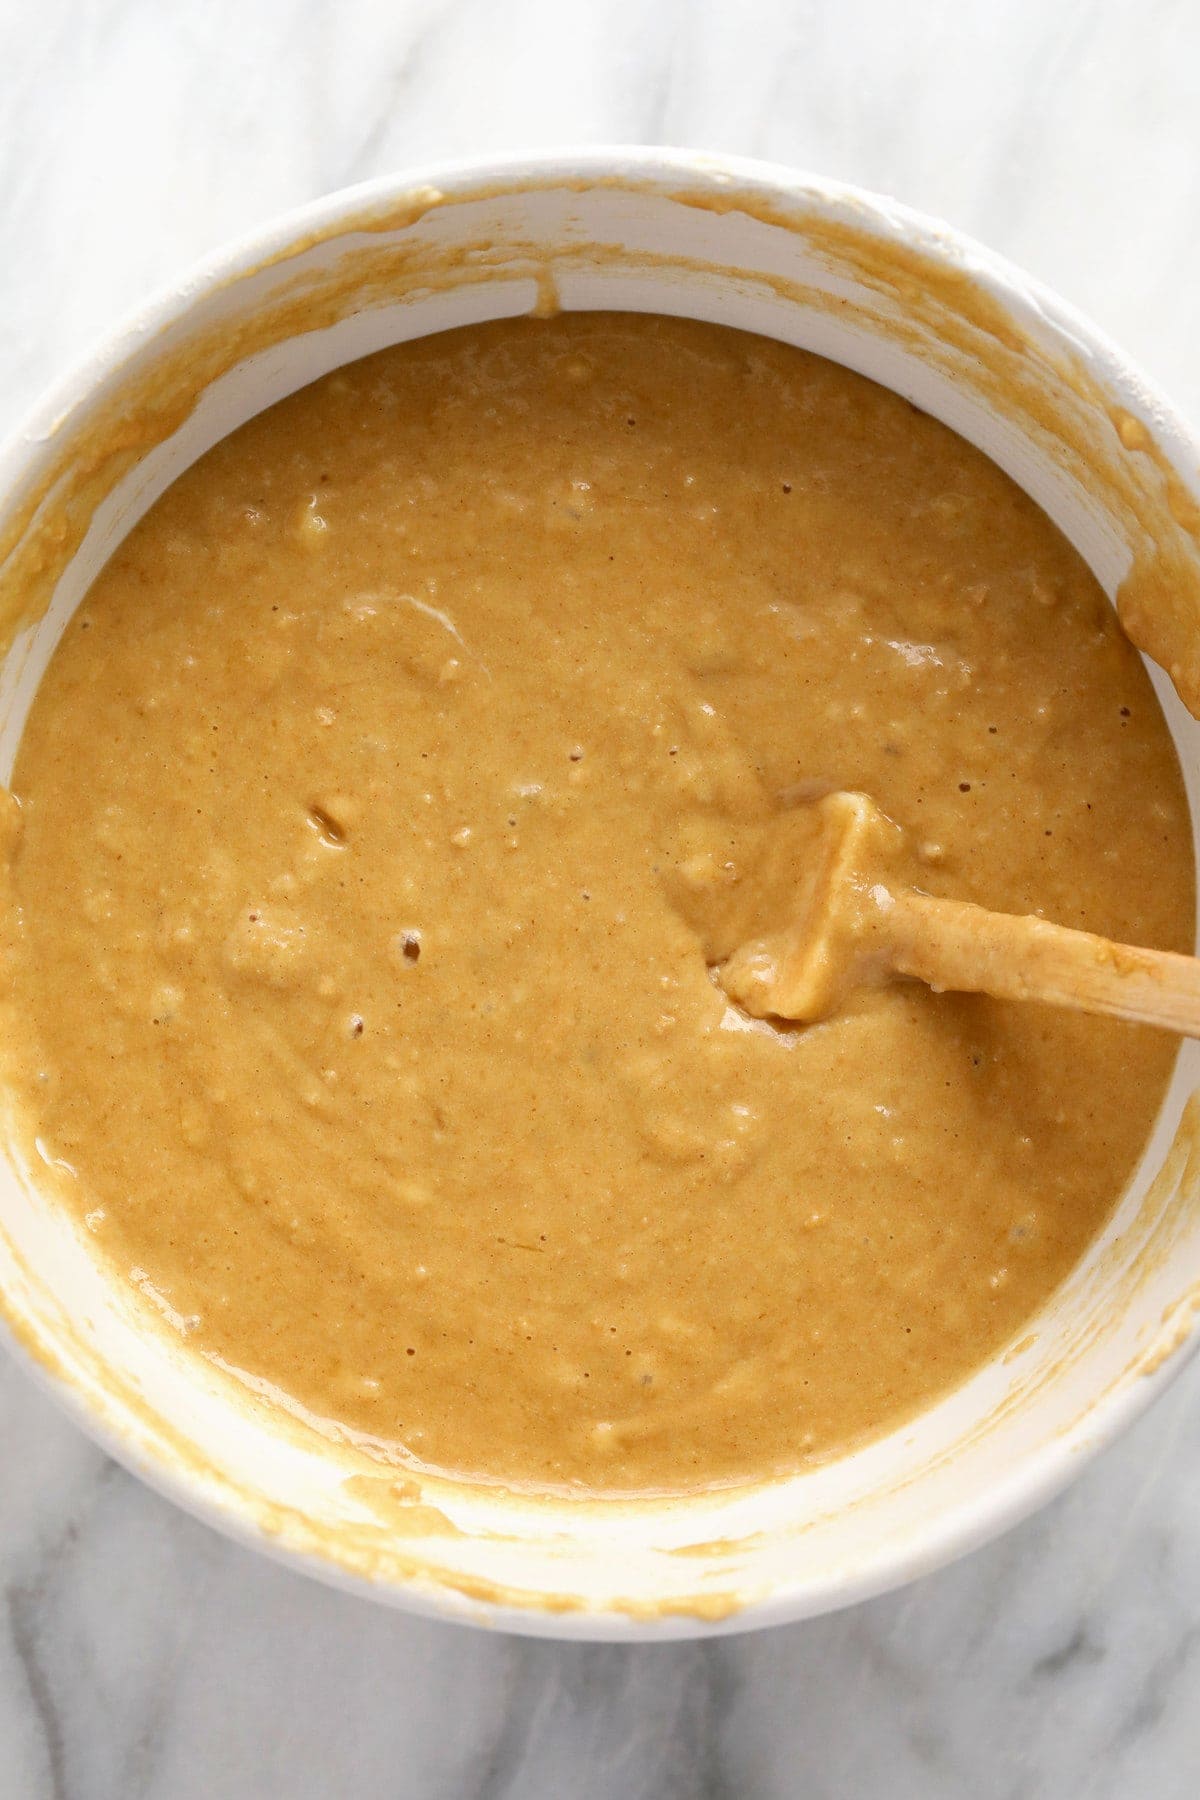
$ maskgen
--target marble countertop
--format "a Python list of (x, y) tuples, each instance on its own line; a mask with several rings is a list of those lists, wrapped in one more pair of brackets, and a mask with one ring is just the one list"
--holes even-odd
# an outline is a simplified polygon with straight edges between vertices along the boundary
[[(228, 1543), (128, 1479), (7, 1362), (0, 1372), (0, 1800), (701, 1800), (1191, 1800), (1200, 1789), (1200, 1363), (1058, 1503), (996, 1544), (906, 1590), (816, 1623), (704, 1644), (634, 1649), (525, 1642), (409, 1619), (324, 1589)], [(1006, 0), (658, 0), (390, 0), (0, 0), (0, 428), (122, 311), (205, 251), (277, 210), (403, 164), (490, 149), (607, 141), (683, 144), (775, 158), (855, 180), (946, 216), (1038, 273), (1110, 330), (1194, 418), (1200, 417), (1200, 355), (1193, 316), (1200, 283), (1200, 10), (1186, 0)]]

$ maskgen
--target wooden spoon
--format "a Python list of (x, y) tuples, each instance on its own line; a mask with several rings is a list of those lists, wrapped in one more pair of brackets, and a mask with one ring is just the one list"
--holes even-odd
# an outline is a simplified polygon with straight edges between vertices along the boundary
[(984, 993), (1002, 999), (1031, 1000), (1162, 1027), (1200, 1038), (1200, 959), (1124, 945), (1035, 917), (991, 912), (975, 904), (926, 895), (895, 878), (901, 843), (899, 828), (863, 794), (838, 791), (816, 805), (817, 827), (804, 866), (793, 916), (782, 929), (742, 943), (722, 964), (718, 976), (727, 993), (752, 1015), (814, 1022), (827, 1016), (857, 987), (883, 984), (898, 976), (918, 979), (934, 989)]

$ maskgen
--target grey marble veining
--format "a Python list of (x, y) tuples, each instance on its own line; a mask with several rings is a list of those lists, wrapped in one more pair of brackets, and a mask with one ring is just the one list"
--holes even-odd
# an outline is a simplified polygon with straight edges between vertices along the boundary
[[(1200, 1365), (1049, 1510), (985, 1550), (898, 1594), (808, 1625), (702, 1645), (638, 1649), (529, 1643), (408, 1619), (319, 1587), (225, 1542), (115, 1470), (16, 1369), (0, 1364), (0, 1800), (671, 1800), (1191, 1800), (1200, 1790)], [(125, 309), (208, 249), (281, 208), (406, 163), (499, 148), (607, 140), (682, 143), (772, 157), (864, 182), (947, 216), (1040, 274), (1111, 330), (1192, 416), (1200, 414), (1200, 358), (1193, 318), (1200, 277), (1200, 11), (1189, 1), (1039, 0), (659, 0), (508, 0), (41, 0), (0, 0), (0, 426)]]

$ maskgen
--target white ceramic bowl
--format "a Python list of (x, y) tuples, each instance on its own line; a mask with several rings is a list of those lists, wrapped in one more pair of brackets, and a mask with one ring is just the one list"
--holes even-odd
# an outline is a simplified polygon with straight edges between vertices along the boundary
[[(906, 395), (986, 451), (1043, 505), (1113, 593), (1134, 555), (1162, 553), (1190, 572), (1186, 497), (1199, 493), (1197, 443), (1122, 357), (1070, 309), (985, 250), (889, 201), (780, 168), (681, 153), (609, 150), (426, 169), (334, 197), (244, 240), (156, 299), (55, 390), (0, 455), (0, 599), (26, 621), (0, 670), (0, 778), (6, 780), (34, 688), (65, 622), (108, 554), (168, 483), (224, 433), (332, 367), (401, 339), (551, 304), (680, 313), (746, 328), (819, 351)], [(798, 1479), (688, 1502), (536, 1503), (496, 1491), (408, 1484), (352, 1443), (331, 1447), (299, 1423), (283, 1422), (160, 1328), (142, 1298), (110, 1283), (18, 1157), (0, 1165), (0, 1290), (12, 1344), (93, 1436), (130, 1468), (218, 1528), (328, 1579), (418, 1611), (550, 1635), (651, 1639), (742, 1628), (810, 1616), (904, 1582), (982, 1542), (1048, 1498), (1143, 1406), (1187, 1357), (1200, 1290), (1200, 1216), (1185, 1104), (1196, 1083), (1200, 1046), (1186, 1044), (1144, 1166), (1108, 1229), (1018, 1346), (915, 1421), (865, 1449)], [(1197, 727), (1159, 679), (1195, 806), (1200, 750)]]

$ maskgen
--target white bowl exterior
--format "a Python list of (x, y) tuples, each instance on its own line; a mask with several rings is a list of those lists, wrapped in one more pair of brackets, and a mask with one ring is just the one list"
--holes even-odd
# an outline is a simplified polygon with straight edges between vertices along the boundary
[[(532, 1632), (594, 1637), (667, 1637), (784, 1621), (818, 1612), (897, 1584), (984, 1540), (1047, 1497), (1136, 1410), (1188, 1353), (1200, 1248), (1200, 1209), (1178, 1206), (1149, 1253), (1135, 1226), (1149, 1182), (1160, 1171), (1200, 1069), (1200, 1046), (1186, 1044), (1143, 1168), (1107, 1231), (1009, 1360), (996, 1362), (912, 1423), (851, 1456), (793, 1480), (723, 1497), (617, 1505), (515, 1500), (498, 1492), (438, 1493), (436, 1505), (462, 1535), (381, 1513), (346, 1476), (373, 1467), (350, 1447), (334, 1455), (232, 1398), (228, 1380), (146, 1325), (144, 1311), (110, 1283), (26, 1171), (0, 1164), (0, 1288), (22, 1344), (89, 1431), (145, 1477), (224, 1530), (336, 1580), (412, 1608)], [(1130, 563), (1120, 528), (1039, 440), (949, 372), (862, 321), (854, 279), (806, 243), (803, 228), (678, 199), (688, 187), (813, 209), (921, 247), (968, 270), (1039, 339), (1082, 360), (1117, 403), (1147, 422), (1193, 492), (1196, 452), (1183, 427), (1090, 327), (987, 253), (887, 202), (785, 171), (679, 155), (615, 152), (427, 172), (335, 199), (244, 245), (165, 298), (73, 377), (0, 457), (0, 507), (11, 510), (87, 423), (199, 327), (240, 320), (364, 243), (361, 215), (429, 186), (449, 201), (369, 240), (439, 256), (456, 243), (520, 247), (495, 257), (487, 276), (411, 291), (254, 353), (214, 379), (179, 429), (147, 453), (100, 504), (44, 618), (18, 639), (0, 672), (0, 779), (8, 779), (27, 708), (63, 625), (113, 548), (164, 488), (208, 447), (256, 412), (337, 365), (399, 340), (533, 308), (549, 268), (563, 308), (618, 308), (690, 315), (764, 333), (830, 356), (895, 389), (984, 449), (1042, 504), (1087, 559), (1110, 595)], [(1194, 814), (1200, 789), (1200, 731), (1161, 678), (1157, 683), (1182, 759)], [(806, 302), (802, 289), (847, 300), (844, 311)]]

